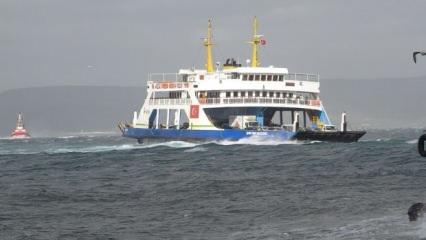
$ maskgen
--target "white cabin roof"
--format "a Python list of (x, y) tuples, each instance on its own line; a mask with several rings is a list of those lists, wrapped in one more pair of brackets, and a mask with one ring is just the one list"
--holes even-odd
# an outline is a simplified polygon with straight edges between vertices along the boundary
[[(270, 66), (272, 67), (255, 67), (257, 68), (249, 67), (240, 67), (228, 69), (222, 69), (221, 72), (228, 73), (246, 73), (251, 74), (249, 73), (258, 74), (288, 74), (288, 69), (286, 68), (278, 68), (274, 67)], [(183, 75), (187, 74), (188, 75), (205, 74), (208, 73), (203, 69), (180, 69), (178, 73), (179, 75)]]
[(257, 68), (251, 67), (241, 67), (229, 69), (224, 69), (223, 72), (227, 72), (246, 73), (258, 73), (269, 74), (267, 73), (274, 74), (288, 74), (288, 69), (286, 68), (278, 68), (274, 67), (270, 66), (272, 67), (255, 67)]
[[(186, 75), (184, 74), (190, 75), (194, 75), (200, 72), (200, 70), (192, 69), (180, 69), (178, 73), (180, 75)], [(205, 70), (204, 71), (205, 73)]]

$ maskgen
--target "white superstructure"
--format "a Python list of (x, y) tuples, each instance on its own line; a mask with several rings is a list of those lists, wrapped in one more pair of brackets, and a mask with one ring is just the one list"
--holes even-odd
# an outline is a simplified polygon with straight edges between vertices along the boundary
[[(135, 112), (132, 123), (133, 128), (151, 128), (209, 130), (220, 130), (234, 126), (229, 126), (230, 118), (237, 116), (254, 116), (259, 127), (282, 128), (298, 120), (304, 128), (315, 128), (319, 130), (331, 124), (322, 105), (319, 95), (320, 91), (319, 74), (291, 73), (287, 68), (277, 67), (260, 67), (257, 54), (257, 46), (262, 43), (262, 36), (257, 34), (257, 23), (255, 19), (253, 40), (251, 42), (253, 49), (252, 61), (247, 61), (248, 66), (244, 66), (232, 59), (227, 59), (225, 64), (214, 67), (211, 54), (212, 43), (211, 38), (211, 25), (209, 21), (208, 35), (204, 42), (206, 49), (206, 69), (182, 69), (177, 73), (158, 73), (150, 74), (147, 83), (147, 94), (146, 99), (139, 112)], [(249, 124), (238, 128), (245, 129)]]

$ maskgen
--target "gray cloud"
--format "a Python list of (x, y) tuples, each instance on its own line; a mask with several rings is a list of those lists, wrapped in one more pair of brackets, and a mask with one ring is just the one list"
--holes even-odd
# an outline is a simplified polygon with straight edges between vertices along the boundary
[(374, 1), (359, 0), (339, 1), (259, 1), (251, 2), (239, 0), (231, 1), (154, 1), (80, 0), (71, 1), (51, 0), (28, 1), (20, 0), (0, 0), (0, 91), (20, 87), (56, 85), (107, 85), (142, 86), (148, 72), (172, 72), (184, 67), (203, 66), (203, 51), (200, 38), (204, 36), (207, 19), (212, 18), (214, 22), (215, 49), (213, 54), (218, 62), (230, 56), (243, 60), (249, 57), (249, 46), (245, 42), (250, 37), (252, 16), (257, 15), (260, 22), (260, 32), (265, 35), (268, 43), (261, 51), (262, 63), (266, 65), (285, 66), (294, 72), (314, 72), (328, 78), (377, 78), (419, 76), (426, 75), (426, 59), (421, 59), (417, 65), (411, 61), (411, 52), (415, 49), (426, 49), (426, 31), (421, 31), (426, 18), (424, 12), (426, 1), (403, 1), (390, 0)]

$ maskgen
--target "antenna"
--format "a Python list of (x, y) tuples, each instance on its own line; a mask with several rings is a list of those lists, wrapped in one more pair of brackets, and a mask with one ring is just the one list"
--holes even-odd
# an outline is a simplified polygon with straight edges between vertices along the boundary
[(219, 72), (220, 64), (219, 60), (217, 63), (216, 61), (216, 71)]
[(253, 34), (252, 41), (248, 42), (252, 45), (252, 54), (251, 63), (251, 67), (256, 67), (260, 66), (260, 63), (258, 59), (258, 54), (257, 47), (262, 41), (262, 39), (263, 35), (258, 35), (257, 32), (258, 25), (256, 16), (254, 17), (253, 26)]

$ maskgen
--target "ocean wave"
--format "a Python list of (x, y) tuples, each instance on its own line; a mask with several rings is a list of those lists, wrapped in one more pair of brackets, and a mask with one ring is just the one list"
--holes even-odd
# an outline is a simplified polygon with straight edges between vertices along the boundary
[(59, 148), (49, 149), (45, 151), (41, 152), (44, 153), (52, 154), (69, 153), (81, 153), (102, 152), (113, 151), (128, 150), (137, 149), (138, 147), (134, 145), (128, 144), (124, 144), (122, 145), (102, 146), (83, 147), (81, 148), (77, 147), (73, 148)]
[(6, 155), (39, 154), (43, 153), (48, 154), (55, 154), (78, 153), (94, 153), (98, 152), (119, 151), (125, 151), (139, 149), (154, 148), (158, 147), (181, 148), (193, 148), (199, 146), (200, 144), (182, 141), (168, 141), (170, 142), (165, 142), (149, 144), (130, 144), (108, 145), (98, 145), (86, 147), (87, 146), (79, 146), (63, 147), (51, 148), (47, 147), (44, 149), (37, 151), (32, 150), (34, 149), (24, 149), (20, 148), (16, 149), (0, 150), (0, 155)]
[(207, 148), (202, 147), (198, 146), (198, 147), (191, 148), (186, 150), (184, 150), (184, 152), (189, 153), (199, 152), (203, 152), (207, 151)]
[(415, 139), (411, 140), (405, 142), (408, 144), (417, 144), (418, 140), (419, 139)]
[(391, 140), (391, 138), (379, 138), (375, 140), (378, 142), (387, 142)]
[(410, 237), (424, 237), (423, 227), (407, 224), (408, 220), (405, 216), (397, 215), (390, 215), (381, 217), (365, 219), (344, 223), (346, 224), (325, 229), (321, 231), (316, 227), (310, 227), (291, 229), (286, 232), (287, 239), (303, 238), (316, 239), (375, 239), (378, 234), (382, 237), (379, 239), (408, 239), (413, 239)]
[(83, 148), (69, 148), (55, 149), (47, 151), (47, 153), (66, 153), (79, 152), (83, 153), (98, 152), (119, 151), (126, 150), (130, 150), (141, 149), (161, 147), (178, 148), (192, 148), (198, 146), (199, 144), (189, 142), (181, 141), (168, 141), (170, 142), (165, 142), (149, 144), (128, 144), (104, 146), (95, 146)]
[(374, 138), (370, 139), (361, 139), (357, 142), (388, 142), (393, 140), (397, 140), (398, 139), (386, 138)]
[(236, 141), (228, 140), (213, 141), (212, 143), (219, 145), (271, 145), (269, 146), (285, 145), (289, 144), (294, 145), (306, 144), (306, 142), (293, 140), (276, 139), (268, 137), (258, 136), (251, 136), (253, 137), (245, 138)]

